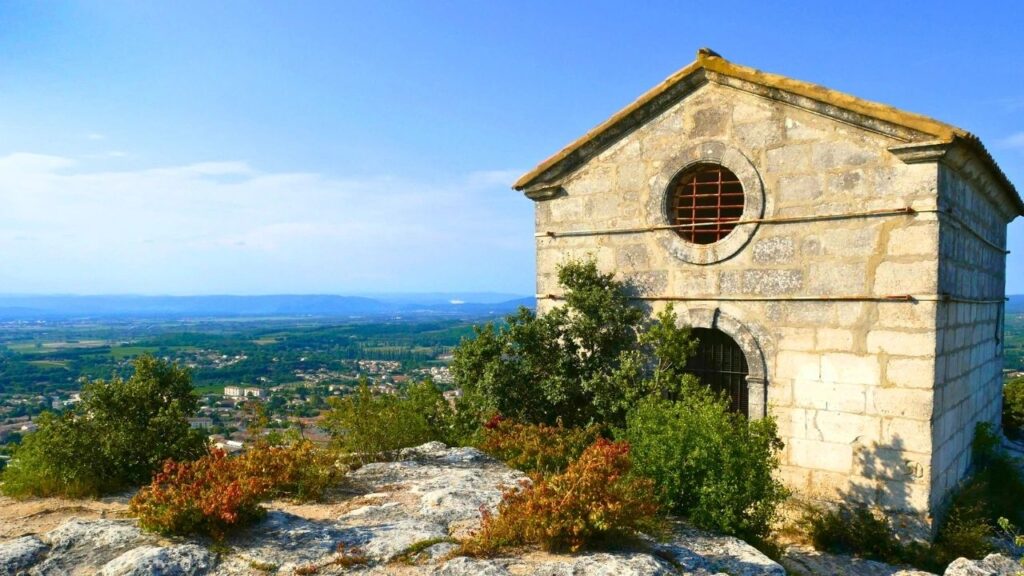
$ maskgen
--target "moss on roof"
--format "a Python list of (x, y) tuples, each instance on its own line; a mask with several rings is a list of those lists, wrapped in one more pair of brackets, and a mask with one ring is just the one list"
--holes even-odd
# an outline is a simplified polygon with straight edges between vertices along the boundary
[(697, 53), (697, 59), (642, 95), (636, 100), (519, 178), (513, 186), (518, 190), (526, 189), (552, 168), (570, 159), (573, 154), (639, 110), (645, 107), (678, 83), (701, 71), (709, 71), (767, 87), (780, 90), (921, 133), (932, 139), (947, 142), (961, 141), (975, 152), (997, 182), (1003, 186), (1020, 214), (1024, 214), (1024, 203), (1013, 185), (998, 166), (978, 137), (965, 130), (926, 116), (901, 110), (887, 105), (862, 99), (815, 84), (765, 72), (728, 61), (709, 49), (703, 48)]

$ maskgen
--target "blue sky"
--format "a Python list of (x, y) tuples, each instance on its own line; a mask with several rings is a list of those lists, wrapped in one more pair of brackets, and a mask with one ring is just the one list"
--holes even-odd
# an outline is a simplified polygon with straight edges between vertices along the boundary
[[(671, 2), (185, 2), (0, 2), (0, 293), (333, 293), (467, 290), (533, 293), (533, 205), (508, 187), (514, 178), (692, 60), (698, 47), (709, 46), (736, 62), (810, 81), (939, 118), (979, 134), (1012, 180), (1024, 189), (1024, 3), (884, 2), (815, 3)], [(1011, 225), (1008, 292), (1024, 294), (1024, 222)]]

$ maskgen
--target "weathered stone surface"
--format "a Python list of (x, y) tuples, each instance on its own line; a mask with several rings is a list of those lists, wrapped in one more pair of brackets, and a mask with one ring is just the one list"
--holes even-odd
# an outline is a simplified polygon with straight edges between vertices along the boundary
[(214, 556), (206, 549), (194, 543), (174, 546), (164, 547), (148, 545), (133, 549), (110, 561), (98, 572), (98, 576), (196, 576), (208, 573), (214, 563)]
[(674, 539), (682, 543), (697, 555), (705, 560), (709, 569), (713, 571), (726, 573), (735, 576), (785, 576), (786, 572), (782, 566), (769, 558), (749, 544), (735, 537), (713, 534), (684, 527), (677, 527), (674, 533)]
[(943, 576), (1016, 576), (1024, 571), (1024, 567), (1017, 561), (998, 554), (992, 554), (981, 560), (970, 560), (966, 558), (960, 558), (951, 563), (947, 568)]
[(30, 535), (0, 543), (0, 576), (12, 576), (35, 564), (49, 547), (38, 538)]
[[(354, 573), (373, 575), (545, 574), (555, 576), (651, 576), (677, 574), (708, 576), (717, 570), (736, 575), (763, 576), (785, 574), (777, 564), (737, 539), (706, 534), (678, 524), (669, 540), (614, 553), (591, 552), (575, 555), (531, 553), (494, 559), (449, 558), (458, 548), (450, 541), (478, 528), (481, 508), (495, 509), (504, 487), (516, 486), (527, 477), (472, 448), (448, 448), (437, 442), (401, 452), (401, 461), (370, 464), (348, 475), (348, 487), (360, 494), (345, 502), (319, 506), (320, 511), (299, 507), (270, 510), (262, 520), (226, 540), (231, 551), (218, 560), (208, 549), (209, 541), (169, 542), (141, 532), (131, 521), (72, 519), (40, 537), (28, 536), (0, 543), (0, 575), (27, 572), (34, 575), (97, 574), (104, 576), (132, 576), (145, 574), (239, 576), (257, 574), (293, 574), (298, 571), (328, 575)], [(409, 565), (391, 561), (414, 545), (437, 540)], [(357, 555), (365, 556), (367, 563), (352, 565), (345, 560)], [(302, 510), (312, 517), (299, 516)]]
[(791, 546), (784, 552), (783, 563), (788, 571), (792, 574), (802, 576), (818, 576), (822, 575), (837, 576), (936, 576), (931, 573), (910, 568), (890, 565), (885, 563), (842, 555), (831, 554), (814, 550), (803, 546)]
[(129, 523), (110, 520), (98, 520), (86, 521), (73, 518), (54, 530), (44, 535), (41, 539), (50, 544), (50, 550), (43, 561), (33, 567), (33, 572), (41, 576), (71, 574), (93, 574), (115, 557), (138, 546), (156, 541), (152, 536), (144, 534), (135, 526)]

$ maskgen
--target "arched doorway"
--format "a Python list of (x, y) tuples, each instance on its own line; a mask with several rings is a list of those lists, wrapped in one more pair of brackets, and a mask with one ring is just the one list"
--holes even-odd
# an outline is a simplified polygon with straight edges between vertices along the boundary
[(730, 400), (730, 410), (745, 415), (749, 415), (748, 384), (747, 380), (749, 372), (748, 364), (743, 350), (729, 335), (715, 328), (692, 328), (692, 335), (699, 340), (698, 350), (688, 363), (685, 371), (698, 377), (701, 382), (717, 393), (726, 395)]

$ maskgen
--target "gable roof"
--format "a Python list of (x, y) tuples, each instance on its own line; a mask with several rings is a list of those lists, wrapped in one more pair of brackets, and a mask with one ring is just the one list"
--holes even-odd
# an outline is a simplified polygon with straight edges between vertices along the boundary
[(920, 114), (908, 112), (883, 104), (866, 100), (815, 84), (765, 72), (728, 61), (708, 48), (698, 50), (697, 59), (642, 95), (636, 100), (519, 178), (512, 186), (517, 190), (548, 184), (569, 172), (663, 110), (704, 81), (709, 73), (730, 78), (765, 90), (778, 99), (799, 105), (799, 100), (806, 99), (838, 109), (839, 113), (829, 114), (843, 119), (845, 111), (860, 120), (868, 120), (873, 127), (884, 126), (895, 127), (897, 137), (912, 142), (943, 144), (961, 143), (974, 152), (993, 178), (1005, 191), (1018, 213), (1024, 215), (1024, 201), (977, 136), (965, 130)]

